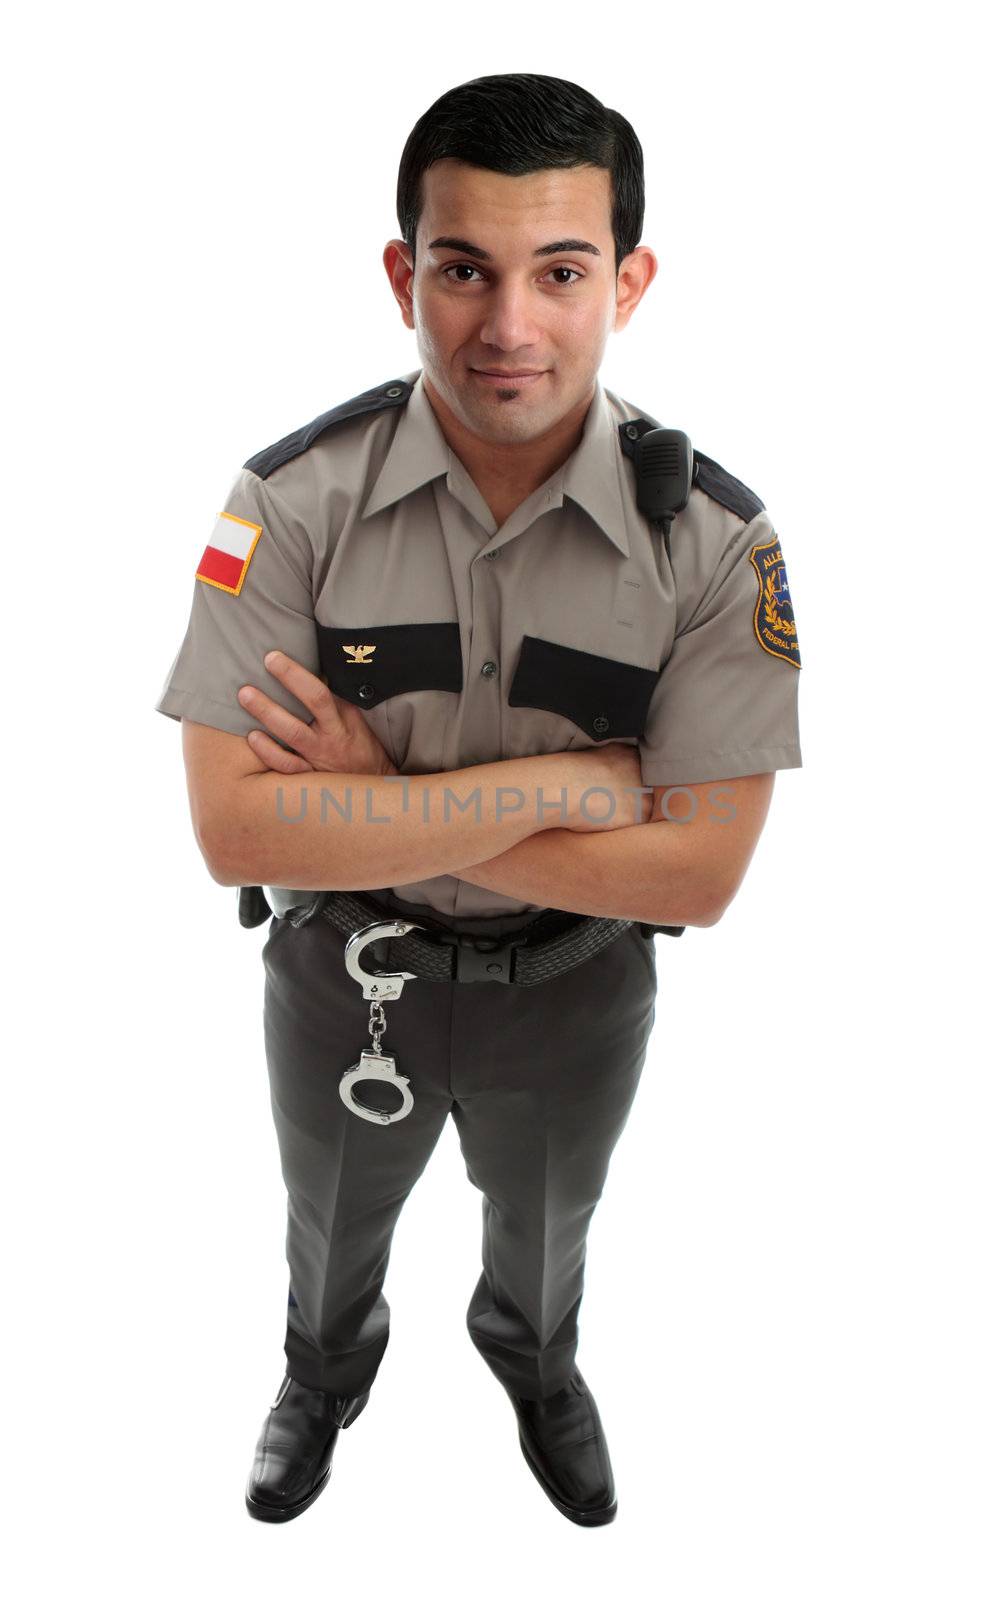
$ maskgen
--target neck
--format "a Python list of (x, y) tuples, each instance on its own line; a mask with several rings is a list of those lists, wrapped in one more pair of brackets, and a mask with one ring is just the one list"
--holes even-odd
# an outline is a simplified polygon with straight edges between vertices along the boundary
[(467, 428), (450, 409), (424, 371), (422, 379), (423, 386), (448, 445), (459, 458), (489, 504), (509, 503), (518, 504), (549, 478), (577, 447), (594, 394), (593, 388), (587, 398), (543, 434), (531, 440), (510, 444), (487, 441)]

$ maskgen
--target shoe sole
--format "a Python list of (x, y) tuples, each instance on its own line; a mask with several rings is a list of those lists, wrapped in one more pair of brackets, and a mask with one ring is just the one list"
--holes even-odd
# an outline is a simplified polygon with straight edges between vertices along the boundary
[(617, 1510), (617, 1497), (604, 1507), (584, 1509), (573, 1506), (563, 1501), (552, 1488), (542, 1474), (526, 1448), (522, 1437), (518, 1437), (523, 1456), (535, 1478), (553, 1505), (569, 1519), (582, 1526), (592, 1526), (606, 1524), (613, 1520)]
[(292, 1519), (303, 1512), (317, 1499), (329, 1481), (332, 1469), (330, 1465), (324, 1475), (307, 1496), (297, 1502), (284, 1506), (276, 1506), (256, 1501), (246, 1493), (245, 1502), (249, 1514), (256, 1519), (271, 1522), (280, 1522)]

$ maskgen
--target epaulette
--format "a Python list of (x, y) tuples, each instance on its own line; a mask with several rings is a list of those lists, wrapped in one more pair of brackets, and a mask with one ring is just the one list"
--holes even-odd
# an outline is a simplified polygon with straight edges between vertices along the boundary
[(255, 454), (244, 463), (244, 467), (264, 479), (281, 466), (307, 450), (323, 433), (349, 419), (406, 405), (412, 391), (412, 385), (405, 379), (395, 379), (367, 391), (326, 412), (301, 428)]
[(748, 522), (765, 509), (764, 503), (752, 490), (709, 457), (696, 450), (694, 450), (693, 482), (711, 498)]

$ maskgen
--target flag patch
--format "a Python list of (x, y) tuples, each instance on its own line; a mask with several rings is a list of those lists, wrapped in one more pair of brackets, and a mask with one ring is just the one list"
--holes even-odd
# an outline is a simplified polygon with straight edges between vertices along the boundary
[(236, 595), (240, 591), (254, 550), (263, 527), (227, 512), (219, 513), (215, 527), (196, 570), (196, 579)]

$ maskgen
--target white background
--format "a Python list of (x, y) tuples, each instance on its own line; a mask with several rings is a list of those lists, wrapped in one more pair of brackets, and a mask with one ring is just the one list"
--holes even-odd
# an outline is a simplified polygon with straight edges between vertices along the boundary
[[(448, 1597), (666, 1592), (690, 1600), (1003, 1596), (1003, 1090), (999, 1032), (1000, 609), (1003, 587), (1000, 60), (978, 5), (361, 7), (248, 5), (39, 7), (8, 34), (4, 72), (6, 320), (7, 779), (8, 1086), (5, 1098), (4, 1561), (24, 1564), (18, 1595), (74, 1592), (92, 1576), (107, 1595), (404, 1593), (427, 1580)], [(187, 620), (194, 567), (234, 471), (254, 451), (344, 399), (418, 365), (382, 270), (401, 148), (417, 117), (452, 84), (500, 70), (568, 76), (631, 119), (646, 153), (646, 242), (661, 268), (633, 323), (610, 341), (601, 381), (692, 439), (762, 496), (782, 537), (802, 640), (802, 770), (782, 773), (757, 859), (718, 926), (659, 941), (660, 1007), (643, 1081), (592, 1227), (578, 1357), (605, 1421), (621, 1506), (609, 1528), (580, 1530), (551, 1507), (522, 1462), (511, 1406), (468, 1339), (463, 1316), (479, 1270), (480, 1196), (466, 1179), (452, 1123), (405, 1208), (387, 1277), (392, 1337), (366, 1414), (339, 1440), (331, 1484), (310, 1512), (283, 1528), (252, 1522), (242, 1501), (255, 1438), (284, 1371), (285, 1207), (261, 1042), (261, 940), (205, 871), (190, 831), (177, 726), (152, 710)]]

